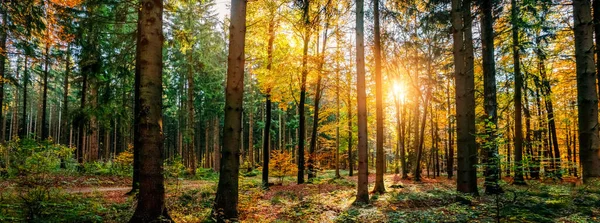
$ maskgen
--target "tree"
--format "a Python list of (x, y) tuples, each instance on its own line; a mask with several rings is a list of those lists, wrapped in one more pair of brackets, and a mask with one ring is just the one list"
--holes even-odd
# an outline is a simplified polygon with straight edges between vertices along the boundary
[(523, 78), (520, 69), (520, 53), (518, 24), (519, 18), (519, 12), (516, 0), (511, 0), (511, 14), (512, 36), (513, 46), (512, 44), (513, 55), (514, 77), (515, 77), (514, 86), (514, 90), (515, 124), (515, 137), (514, 141), (515, 165), (515, 169), (514, 184), (525, 184), (523, 173), (523, 162), (522, 158), (523, 154), (522, 110), (522, 101)]
[(375, 186), (373, 191), (377, 193), (385, 193), (384, 178), (384, 168), (385, 156), (383, 148), (384, 141), (383, 104), (383, 93), (382, 89), (383, 87), (381, 71), (381, 47), (379, 13), (379, 0), (373, 0), (374, 20), (374, 48), (376, 93), (376, 164), (376, 177)]
[(298, 141), (298, 150), (297, 154), (298, 158), (298, 168), (297, 183), (300, 184), (304, 183), (304, 152), (306, 132), (305, 108), (306, 96), (306, 81), (308, 73), (308, 50), (310, 38), (310, 8), (310, 0), (303, 0), (300, 2), (302, 10), (303, 34), (303, 53), (302, 60), (301, 83), (300, 96), (298, 108), (299, 118), (299, 125), (298, 132), (299, 130)]
[(366, 93), (365, 72), (364, 49), (364, 0), (356, 0), (356, 56), (357, 78), (358, 129), (358, 143), (357, 147), (358, 153), (358, 174), (357, 195), (355, 203), (369, 203), (368, 188), (368, 170), (367, 123)]
[(494, 31), (493, 27), (494, 21), (492, 13), (494, 6), (493, 1), (483, 0), (481, 4), (482, 47), (483, 72), (484, 80), (484, 105), (486, 117), (485, 129), (486, 129), (485, 138), (485, 143), (484, 147), (485, 151), (485, 194), (496, 194), (502, 192), (502, 189), (499, 187), (498, 182), (500, 176), (498, 147), (496, 139), (498, 121), (497, 112), (495, 66), (494, 49)]
[[(8, 21), (7, 23), (8, 15), (8, 10), (3, 6), (1, 7), (5, 9), (0, 9), (0, 15), (2, 19), (2, 25), (0, 28), (0, 108), (3, 108), (4, 96), (4, 81), (6, 69), (7, 50), (6, 46), (8, 35)], [(0, 109), (0, 120), (4, 120), (4, 109)], [(0, 143), (4, 143), (5, 138), (3, 133), (0, 139)], [(1, 132), (4, 133), (4, 127)]]
[(477, 159), (477, 151), (475, 139), (475, 119), (474, 115), (475, 103), (474, 93), (473, 56), (471, 30), (471, 4), (470, 0), (452, 0), (452, 21), (453, 51), (455, 71), (455, 86), (457, 129), (458, 171), (457, 176), (457, 191), (465, 193), (478, 194), (477, 187), (476, 169)]
[(595, 83), (596, 79), (594, 66), (593, 43), (593, 24), (591, 16), (591, 8), (589, 0), (573, 0), (574, 29), (576, 69), (577, 75), (577, 96), (578, 118), (578, 124), (580, 151), (580, 158), (582, 166), (583, 180), (586, 183), (592, 182), (600, 180), (600, 161), (598, 127), (598, 100)]
[(140, 187), (138, 197), (138, 204), (130, 222), (151, 222), (163, 219), (170, 219), (165, 204), (165, 197), (162, 154), (163, 150), (162, 107), (162, 48), (163, 42), (162, 23), (163, 6), (162, 1), (140, 0), (141, 7), (138, 13), (138, 28), (136, 54), (135, 102), (134, 149), (138, 151), (140, 167), (139, 176)]
[(239, 153), (242, 124), (241, 122), (244, 87), (244, 65), (245, 59), (244, 55), (246, 24), (246, 0), (232, 0), (231, 5), (230, 24), (229, 33), (230, 33), (226, 91), (225, 106), (225, 115), (223, 133), (223, 147), (221, 161), (221, 168), (213, 212), (218, 222), (235, 221), (238, 216), (237, 206), (238, 200)]
[[(266, 91), (265, 120), (265, 124), (263, 140), (263, 162), (262, 183), (263, 188), (268, 189), (269, 185), (268, 181), (269, 175), (269, 165), (270, 147), (269, 145), (271, 137), (270, 138), (272, 115), (271, 86), (268, 86)], [(273, 59), (273, 44), (275, 37), (275, 12), (271, 10), (271, 16), (268, 27), (268, 34), (269, 36), (267, 50), (267, 69), (270, 73), (272, 69)]]

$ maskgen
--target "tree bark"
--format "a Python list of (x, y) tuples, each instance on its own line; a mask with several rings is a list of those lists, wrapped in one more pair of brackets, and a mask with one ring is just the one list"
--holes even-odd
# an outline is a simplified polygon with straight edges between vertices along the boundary
[(27, 136), (27, 128), (28, 130), (27, 123), (27, 99), (29, 79), (28, 68), (28, 62), (29, 58), (28, 55), (25, 55), (24, 69), (23, 82), (23, 104), (22, 117), (20, 130), (20, 134), (19, 134), (21, 139), (25, 139)]
[(383, 148), (384, 140), (383, 104), (383, 87), (381, 71), (381, 47), (380, 30), (379, 7), (379, 0), (373, 0), (374, 22), (374, 47), (375, 71), (376, 93), (376, 175), (375, 184), (373, 192), (380, 193), (385, 193), (384, 179), (384, 168), (385, 156)]
[(298, 155), (298, 161), (297, 184), (304, 184), (304, 152), (306, 132), (305, 115), (306, 82), (308, 71), (307, 63), (308, 61), (308, 51), (310, 36), (310, 29), (308, 26), (310, 25), (309, 8), (310, 10), (309, 0), (304, 0), (302, 9), (303, 13), (302, 17), (304, 21), (303, 53), (302, 61), (301, 82), (301, 86), (300, 101), (298, 107), (299, 117)]
[(364, 0), (356, 0), (356, 56), (357, 78), (358, 120), (358, 144), (357, 148), (358, 152), (358, 174), (357, 195), (355, 203), (369, 203), (368, 186), (368, 153), (367, 118), (367, 107), (365, 72), (364, 49)]
[(138, 24), (136, 54), (134, 129), (134, 149), (138, 151), (138, 156), (140, 165), (139, 174), (140, 185), (136, 209), (130, 222), (147, 222), (160, 221), (164, 219), (170, 220), (165, 204), (165, 196), (162, 153), (163, 149), (162, 112), (162, 70), (163, 66), (162, 48), (163, 44), (162, 21), (163, 8), (162, 1), (148, 0), (140, 0), (141, 7), (138, 13)]
[(47, 102), (48, 80), (49, 66), (50, 60), (49, 58), (50, 44), (47, 42), (45, 46), (45, 51), (44, 55), (45, 55), (44, 63), (43, 84), (42, 102), (41, 129), (41, 138), (42, 140), (46, 140), (48, 138), (49, 134), (47, 118)]
[(420, 132), (419, 136), (417, 148), (417, 158), (415, 164), (414, 181), (419, 182), (421, 181), (421, 162), (423, 151), (424, 141), (424, 137), (426, 122), (427, 112), (430, 99), (431, 95), (431, 91), (427, 90), (425, 101), (423, 114), (420, 125), (420, 130), (416, 130)]
[(473, 47), (471, 32), (471, 4), (470, 0), (464, 0), (461, 5), (460, 0), (452, 0), (452, 29), (454, 42), (453, 47), (455, 70), (455, 87), (457, 126), (457, 137), (458, 163), (457, 190), (463, 193), (478, 194), (477, 187), (476, 171), (477, 157), (477, 149), (475, 139), (475, 110), (473, 63)]
[(193, 50), (188, 51), (188, 60), (189, 62), (188, 67), (187, 80), (188, 84), (187, 95), (187, 106), (188, 112), (187, 134), (188, 146), (187, 144), (188, 149), (188, 153), (190, 168), (191, 169), (190, 174), (195, 176), (196, 170), (196, 163), (197, 163), (195, 150), (194, 129), (195, 118), (194, 99), (194, 91), (195, 87), (194, 83), (193, 66), (192, 67), (193, 59)]
[(238, 202), (239, 153), (239, 151), (242, 124), (241, 119), (243, 106), (244, 76), (244, 53), (246, 26), (246, 0), (232, 0), (231, 4), (229, 52), (228, 60), (226, 92), (225, 113), (223, 138), (222, 163), (222, 168), (219, 179), (213, 212), (218, 222), (223, 222), (238, 219), (238, 214), (237, 208)]
[[(6, 70), (7, 52), (8, 52), (6, 47), (8, 32), (8, 26), (7, 22), (8, 14), (8, 9), (0, 9), (0, 13), (2, 13), (2, 20), (3, 24), (0, 30), (0, 84), (0, 120), (5, 120), (3, 108), (4, 98), (4, 82)], [(2, 127), (0, 140), (0, 144), (4, 144), (5, 140), (5, 128)]]
[(598, 98), (595, 85), (596, 77), (594, 66), (593, 43), (593, 31), (590, 1), (586, 0), (573, 0), (574, 25), (576, 64), (577, 79), (578, 125), (580, 150), (579, 154), (582, 167), (582, 176), (584, 183), (600, 180), (600, 161), (598, 129)]
[(493, 9), (492, 1), (482, 1), (481, 9), (482, 43), (483, 72), (484, 80), (484, 106), (486, 117), (485, 125), (486, 133), (486, 141), (484, 145), (485, 153), (484, 161), (485, 165), (485, 194), (497, 194), (503, 192), (498, 183), (500, 174), (499, 167), (498, 144), (496, 140), (498, 119), (497, 114), (496, 81), (494, 51), (494, 31), (493, 27), (494, 21), (492, 13)]
[(354, 162), (352, 150), (353, 138), (352, 112), (352, 87), (350, 86), (352, 82), (351, 73), (352, 72), (348, 72), (347, 75), (347, 79), (349, 87), (348, 86), (347, 99), (347, 122), (348, 144), (348, 162), (349, 176), (353, 176), (354, 166)]
[(268, 92), (266, 96), (265, 123), (263, 141), (263, 162), (262, 181), (262, 185), (263, 189), (269, 189), (269, 164), (270, 156), (269, 147), (270, 137), (270, 133), (272, 114), (272, 107), (271, 96)]
[(513, 56), (513, 61), (515, 81), (514, 87), (515, 125), (514, 150), (515, 156), (515, 169), (514, 184), (521, 185), (525, 184), (523, 173), (523, 162), (522, 158), (523, 154), (522, 110), (522, 98), (523, 78), (520, 69), (520, 52), (518, 24), (519, 16), (519, 9), (516, 0), (511, 0), (511, 14), (512, 36), (513, 46), (512, 44)]
[(68, 130), (68, 126), (69, 120), (68, 122), (69, 112), (68, 105), (69, 105), (68, 101), (69, 89), (69, 78), (71, 70), (71, 48), (70, 43), (67, 47), (67, 55), (65, 73), (63, 84), (64, 89), (63, 96), (63, 107), (62, 116), (63, 116), (61, 125), (61, 143), (64, 145), (68, 145), (69, 141)]

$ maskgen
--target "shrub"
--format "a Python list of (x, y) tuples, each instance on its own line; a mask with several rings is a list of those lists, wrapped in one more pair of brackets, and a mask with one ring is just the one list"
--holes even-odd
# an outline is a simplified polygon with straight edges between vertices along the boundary
[(293, 161), (293, 159), (290, 152), (278, 150), (272, 151), (269, 165), (269, 169), (271, 170), (271, 175), (279, 178), (282, 183), (285, 176), (292, 176), (296, 174), (297, 168)]

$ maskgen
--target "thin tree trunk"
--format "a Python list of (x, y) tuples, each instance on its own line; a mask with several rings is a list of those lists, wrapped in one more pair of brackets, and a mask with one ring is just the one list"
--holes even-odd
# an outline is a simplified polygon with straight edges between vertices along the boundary
[(301, 89), (299, 106), (298, 110), (299, 114), (299, 129), (298, 146), (297, 183), (300, 184), (304, 184), (304, 152), (306, 132), (305, 115), (306, 82), (308, 71), (307, 63), (308, 61), (308, 46), (310, 38), (310, 15), (309, 17), (310, 2), (309, 0), (305, 0), (302, 7), (303, 13), (302, 18), (304, 22), (303, 53), (302, 59), (301, 84)]
[(523, 162), (522, 158), (523, 154), (523, 144), (522, 121), (522, 84), (523, 80), (520, 69), (520, 55), (518, 19), (519, 11), (516, 0), (511, 0), (511, 17), (513, 49), (513, 59), (515, 82), (514, 90), (515, 90), (514, 96), (515, 116), (515, 137), (514, 141), (515, 157), (515, 170), (514, 183), (520, 185), (525, 184), (523, 173)]
[(423, 114), (420, 125), (421, 124), (419, 132), (419, 136), (417, 150), (417, 158), (415, 164), (414, 181), (419, 182), (421, 181), (421, 160), (423, 152), (424, 142), (425, 129), (426, 123), (427, 112), (431, 95), (431, 90), (427, 89), (425, 101)]
[[(6, 70), (7, 52), (6, 47), (8, 32), (8, 26), (7, 22), (8, 14), (8, 9), (0, 9), (0, 13), (2, 13), (2, 20), (3, 24), (0, 30), (0, 81), (0, 97), (0, 108), (3, 108), (4, 98), (4, 82)], [(0, 144), (4, 144), (5, 140), (5, 133), (6, 129), (3, 124), (3, 127), (1, 131)], [(0, 119), (5, 121), (4, 109), (0, 109)]]
[(367, 118), (367, 107), (366, 89), (365, 72), (364, 49), (364, 0), (356, 0), (356, 56), (357, 78), (358, 120), (358, 144), (357, 148), (358, 152), (358, 174), (357, 195), (355, 203), (369, 203), (368, 186), (368, 153)]
[(271, 95), (268, 93), (266, 96), (265, 123), (263, 141), (263, 161), (262, 182), (262, 186), (265, 190), (269, 188), (269, 166), (270, 154), (269, 150), (270, 134), (272, 109)]
[[(339, 69), (336, 72), (336, 125), (336, 148), (335, 155), (335, 178), (341, 178), (340, 171), (340, 163), (339, 159), (340, 153), (340, 104), (340, 74)], [(338, 68), (339, 68), (339, 64), (338, 63)]]
[(45, 46), (45, 57), (43, 79), (43, 94), (42, 99), (41, 130), (41, 138), (42, 140), (46, 140), (49, 136), (47, 122), (47, 105), (48, 77), (48, 72), (50, 60), (49, 55), (50, 45), (48, 41)]
[(350, 86), (352, 82), (351, 73), (352, 72), (348, 72), (347, 75), (347, 80), (349, 87), (348, 86), (347, 99), (347, 123), (348, 145), (348, 162), (349, 176), (353, 176), (354, 166), (354, 162), (352, 150), (353, 138), (352, 112), (352, 87)]
[(384, 179), (384, 162), (385, 156), (383, 148), (384, 141), (383, 104), (383, 84), (381, 72), (381, 44), (380, 33), (379, 4), (379, 0), (373, 0), (374, 24), (374, 47), (375, 71), (376, 93), (376, 175), (375, 184), (373, 192), (380, 193), (385, 193)]

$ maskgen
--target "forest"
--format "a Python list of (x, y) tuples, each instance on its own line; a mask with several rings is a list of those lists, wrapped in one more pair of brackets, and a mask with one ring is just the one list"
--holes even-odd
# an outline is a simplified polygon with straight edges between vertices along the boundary
[(0, 0), (0, 222), (417, 222), (600, 222), (600, 133), (598, 115), (600, 92), (600, 0), (164, 0)]

